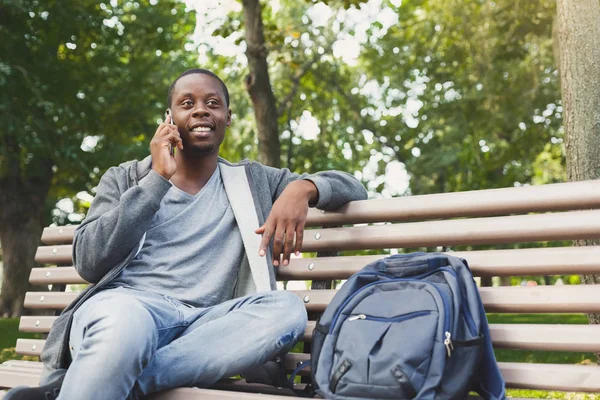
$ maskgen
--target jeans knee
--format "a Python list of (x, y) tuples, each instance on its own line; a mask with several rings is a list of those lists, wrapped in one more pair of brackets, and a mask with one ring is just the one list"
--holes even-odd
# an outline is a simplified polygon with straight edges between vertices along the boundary
[(81, 341), (89, 344), (110, 346), (114, 348), (125, 347), (130, 351), (133, 346), (145, 350), (148, 345), (152, 346), (156, 338), (153, 320), (150, 314), (141, 303), (127, 299), (116, 298), (102, 301), (79, 311), (86, 311), (83, 315), (78, 312), (75, 316), (74, 333), (81, 335)]
[(273, 294), (276, 298), (277, 307), (273, 308), (277, 310), (272, 317), (277, 321), (277, 323), (287, 327), (290, 332), (294, 332), (298, 336), (304, 332), (307, 324), (307, 312), (303, 301), (298, 296), (291, 292), (287, 291), (274, 291)]

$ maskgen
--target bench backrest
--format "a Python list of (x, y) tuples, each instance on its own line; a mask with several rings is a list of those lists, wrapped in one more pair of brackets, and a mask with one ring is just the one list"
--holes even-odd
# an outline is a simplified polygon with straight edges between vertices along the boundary
[[(311, 320), (304, 336), (305, 352), (309, 352), (312, 329), (318, 316), (325, 308), (335, 292), (330, 282), (345, 279), (368, 263), (381, 257), (383, 253), (411, 251), (420, 249), (448, 251), (458, 249), (454, 254), (467, 259), (475, 276), (530, 276), (584, 274), (600, 274), (600, 247), (573, 247), (571, 240), (600, 238), (600, 210), (593, 210), (600, 208), (600, 181), (583, 182), (370, 200), (350, 203), (337, 212), (310, 211), (303, 247), (304, 257), (292, 259), (289, 266), (278, 268), (278, 281), (312, 281), (312, 290), (292, 290), (304, 300)], [(528, 287), (481, 287), (480, 291), (487, 313), (581, 313), (600, 312), (600, 288), (593, 285), (557, 285)], [(67, 285), (86, 284), (71, 266), (71, 243), (75, 226), (45, 228), (35, 261), (51, 267), (32, 269), (30, 283), (38, 285), (52, 285), (53, 292), (27, 292), (25, 306), (32, 309), (61, 310), (77, 295)], [(495, 348), (588, 352), (600, 352), (600, 326), (572, 325), (491, 324), (491, 333)], [(600, 368), (575, 365), (501, 363), (501, 369), (508, 386), (569, 391), (600, 391)], [(21, 319), (20, 330), (26, 332), (48, 332), (56, 316), (26, 316)], [(44, 340), (18, 339), (17, 353), (39, 356)], [(289, 368), (308, 358), (310, 354), (294, 354), (288, 357)], [(371, 255), (355, 255), (357, 250), (369, 250)]]

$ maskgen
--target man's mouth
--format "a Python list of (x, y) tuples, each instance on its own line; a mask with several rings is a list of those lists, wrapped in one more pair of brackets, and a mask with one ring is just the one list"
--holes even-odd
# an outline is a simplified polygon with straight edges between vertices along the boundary
[(210, 135), (213, 131), (213, 127), (204, 125), (200, 125), (192, 128), (189, 130), (197, 137), (206, 137)]
[(212, 131), (212, 129), (211, 127), (203, 126), (198, 126), (191, 129), (192, 132), (208, 132)]

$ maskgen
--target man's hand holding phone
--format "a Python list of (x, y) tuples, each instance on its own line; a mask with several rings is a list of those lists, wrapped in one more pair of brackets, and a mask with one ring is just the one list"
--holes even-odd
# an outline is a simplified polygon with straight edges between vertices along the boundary
[(152, 169), (166, 179), (169, 180), (177, 170), (177, 164), (172, 150), (176, 147), (183, 151), (183, 144), (176, 125), (172, 123), (172, 116), (168, 113), (165, 122), (159, 125), (150, 144), (150, 148), (152, 160)]

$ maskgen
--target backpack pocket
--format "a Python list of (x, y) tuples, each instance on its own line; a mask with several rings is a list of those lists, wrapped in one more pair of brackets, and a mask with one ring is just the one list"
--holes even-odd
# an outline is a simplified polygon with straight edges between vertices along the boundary
[(437, 393), (436, 398), (449, 400), (457, 398), (466, 398), (470, 390), (474, 390), (473, 383), (479, 381), (479, 370), (476, 366), (481, 365), (481, 359), (486, 338), (482, 335), (472, 339), (463, 341), (461, 340), (453, 340), (453, 347), (452, 356), (447, 360), (444, 372), (444, 378), (441, 383)]
[(333, 367), (330, 372), (329, 389), (334, 395), (353, 397), (391, 399), (409, 399), (414, 397), (423, 385), (429, 369), (434, 345), (438, 332), (439, 314), (437, 310), (417, 310), (391, 317), (380, 316), (363, 313), (349, 314), (342, 325), (335, 345)]

